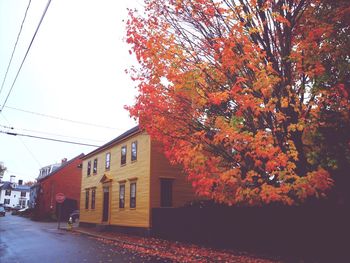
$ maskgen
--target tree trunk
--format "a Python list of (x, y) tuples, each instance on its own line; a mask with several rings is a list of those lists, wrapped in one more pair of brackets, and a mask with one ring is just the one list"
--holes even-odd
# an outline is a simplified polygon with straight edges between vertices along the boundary
[(305, 176), (308, 170), (308, 164), (305, 153), (302, 140), (302, 132), (300, 131), (296, 131), (291, 134), (292, 135), (292, 139), (295, 145), (296, 149), (298, 153), (298, 160), (296, 163), (296, 171), (299, 176)]

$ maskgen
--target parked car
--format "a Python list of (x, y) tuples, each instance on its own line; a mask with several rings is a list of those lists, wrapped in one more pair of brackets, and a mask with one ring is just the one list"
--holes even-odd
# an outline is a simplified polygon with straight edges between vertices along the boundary
[(70, 217), (72, 217), (73, 224), (74, 222), (75, 224), (76, 220), (79, 220), (80, 214), (79, 210), (74, 210), (70, 215)]
[(5, 216), (6, 214), (5, 208), (1, 206), (0, 207), (0, 216)]
[(19, 210), (15, 209), (16, 210), (12, 210), (11, 215), (18, 215), (19, 214)]
[(17, 205), (11, 209), (14, 211), (17, 211), (23, 208), (19, 205)]

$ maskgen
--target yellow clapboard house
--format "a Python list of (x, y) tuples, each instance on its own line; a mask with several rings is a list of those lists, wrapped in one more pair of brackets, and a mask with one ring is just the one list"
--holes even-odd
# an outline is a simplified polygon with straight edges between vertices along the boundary
[(152, 140), (150, 136), (136, 126), (106, 144), (84, 156), (83, 161), (80, 212), (80, 225), (105, 225), (148, 232), (152, 227), (152, 208), (167, 207), (178, 207), (194, 199), (194, 193), (190, 184), (184, 175), (178, 167), (171, 166), (161, 151), (160, 145)]

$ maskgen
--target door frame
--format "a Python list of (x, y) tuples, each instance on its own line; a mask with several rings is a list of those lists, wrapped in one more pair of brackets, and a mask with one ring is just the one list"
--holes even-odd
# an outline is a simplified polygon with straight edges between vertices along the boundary
[[(110, 184), (104, 184), (102, 188), (103, 195), (102, 196), (103, 200), (102, 207), (102, 217), (101, 219), (102, 223), (109, 223), (110, 219), (110, 215), (111, 211), (110, 212), (111, 194), (111, 188)], [(105, 205), (106, 200), (105, 199), (105, 189), (108, 189), (108, 203), (109, 204)], [(105, 208), (107, 208), (107, 218), (105, 221)]]

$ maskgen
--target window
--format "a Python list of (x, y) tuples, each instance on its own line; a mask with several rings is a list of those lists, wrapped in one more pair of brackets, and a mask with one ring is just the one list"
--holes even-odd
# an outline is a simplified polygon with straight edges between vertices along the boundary
[(4, 199), (4, 204), (10, 204), (10, 199)]
[(160, 206), (163, 207), (172, 207), (172, 188), (173, 180), (171, 179), (161, 179), (160, 184), (161, 190), (160, 188), (161, 195)]
[(95, 202), (96, 190), (94, 187), (91, 191), (91, 209), (95, 209)]
[(134, 182), (130, 184), (130, 208), (136, 208), (136, 182)]
[(25, 207), (25, 202), (27, 201), (23, 200), (19, 200), (19, 206), (23, 208)]
[(87, 176), (90, 176), (91, 172), (91, 161), (88, 161), (87, 168)]
[(126, 163), (127, 147), (128, 146), (122, 146), (121, 149), (121, 165), (125, 165)]
[(125, 206), (125, 184), (120, 184), (119, 187), (119, 208), (124, 208)]
[(111, 155), (108, 151), (108, 153), (106, 153), (105, 165), (105, 169), (108, 170), (110, 169), (110, 163)]
[(26, 197), (26, 192), (25, 191), (21, 191), (21, 197)]
[(136, 161), (137, 159), (137, 141), (133, 141), (135, 142), (132, 142), (131, 147), (131, 161)]
[(11, 190), (6, 190), (5, 192), (5, 196), (11, 196)]
[(97, 172), (97, 159), (98, 158), (94, 159), (93, 169), (93, 173), (96, 174)]
[(89, 189), (86, 189), (85, 192), (85, 209), (89, 209)]

